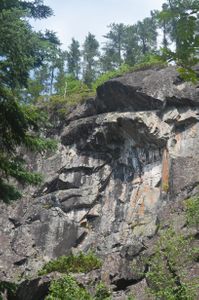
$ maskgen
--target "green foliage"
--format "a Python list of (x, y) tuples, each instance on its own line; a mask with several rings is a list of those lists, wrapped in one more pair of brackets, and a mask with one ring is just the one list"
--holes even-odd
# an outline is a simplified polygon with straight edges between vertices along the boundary
[(57, 142), (54, 140), (41, 138), (33, 136), (27, 134), (25, 138), (24, 143), (27, 148), (32, 151), (42, 152), (47, 150), (51, 150), (52, 151), (56, 150), (57, 146)]
[(145, 55), (142, 59), (139, 64), (134, 65), (133, 67), (125, 64), (121, 65), (121, 67), (116, 70), (113, 70), (105, 73), (99, 76), (96, 81), (92, 84), (92, 89), (95, 90), (101, 85), (105, 82), (110, 79), (124, 75), (125, 73), (137, 71), (155, 67), (160, 67), (162, 68), (167, 66), (167, 64), (160, 56), (156, 55)]
[(133, 66), (138, 63), (139, 60), (141, 55), (142, 55), (141, 50), (141, 46), (139, 42), (139, 37), (137, 33), (137, 28), (136, 24), (134, 25), (126, 26), (124, 42), (123, 46), (124, 56), (124, 60), (125, 64), (132, 66)]
[(199, 39), (198, 34), (198, 17), (199, 5), (198, 1), (194, 0), (186, 1), (188, 0), (168, 0), (164, 5), (162, 11), (156, 15), (158, 21), (164, 24), (164, 29), (168, 34), (172, 42), (175, 42), (176, 47), (174, 51), (170, 50), (167, 46), (164, 49), (163, 53), (169, 61), (175, 61), (176, 64), (182, 68), (179, 69), (182, 77), (186, 80), (191, 80), (196, 81), (196, 75), (193, 79), (193, 72), (190, 68), (198, 62)]
[(97, 60), (99, 56), (99, 44), (94, 35), (90, 33), (89, 32), (85, 39), (83, 46), (83, 80), (85, 84), (89, 87), (91, 87), (91, 83), (95, 80), (97, 73), (97, 67), (98, 63)]
[(19, 157), (14, 157), (12, 161), (11, 159), (1, 156), (0, 157), (0, 169), (2, 173), (4, 173), (6, 177), (10, 177), (9, 176), (16, 178), (20, 183), (24, 183), (26, 182), (31, 184), (36, 184), (36, 185), (41, 182), (41, 178), (42, 179), (40, 174), (28, 172), (24, 167), (25, 162)]
[(166, 194), (169, 190), (169, 184), (167, 183), (163, 183), (162, 185), (162, 189)]
[(195, 299), (195, 295), (197, 286), (197, 281), (192, 280), (188, 280), (186, 275), (185, 268), (188, 263), (192, 261), (193, 257), (193, 252), (191, 248), (190, 241), (180, 234), (175, 232), (171, 227), (166, 230), (162, 231), (156, 246), (154, 250), (154, 255), (150, 258), (149, 265), (149, 270), (146, 275), (147, 281), (150, 288), (149, 289), (150, 294), (154, 295), (158, 299), (173, 300), (182, 299), (191, 300)]
[(109, 54), (112, 56), (112, 63), (117, 69), (120, 65), (121, 66), (123, 60), (122, 57), (122, 50), (123, 50), (126, 33), (126, 26), (122, 23), (119, 24), (113, 23), (108, 26), (110, 29), (110, 30), (104, 37), (108, 40), (104, 49), (106, 51), (106, 55)]
[(71, 103), (75, 102), (77, 102), (72, 99), (79, 95), (80, 100), (86, 93), (90, 92), (89, 91), (88, 86), (81, 81), (70, 75), (69, 75), (65, 77), (64, 83), (61, 90), (60, 89), (60, 94), (63, 95), (67, 102)]
[(182, 67), (177, 69), (181, 78), (185, 81), (189, 81), (193, 83), (197, 83), (198, 81), (198, 76), (195, 71), (188, 67), (184, 68)]
[(154, 19), (152, 18), (146, 18), (141, 21), (138, 21), (136, 25), (138, 38), (138, 44), (140, 44), (142, 54), (144, 55), (148, 53), (156, 48), (157, 38), (157, 32), (156, 23)]
[(122, 75), (130, 71), (132, 69), (127, 65), (122, 65), (121, 67), (116, 70), (109, 71), (99, 76), (96, 80), (92, 85), (92, 89), (95, 90), (101, 85), (108, 80)]
[(30, 17), (35, 19), (39, 19), (46, 18), (52, 15), (53, 13), (53, 12), (50, 7), (47, 6), (43, 4), (43, 0), (30, 1), (16, 0), (2, 0), (0, 3), (0, 10), (3, 9), (13, 9), (17, 8), (24, 11), (25, 12), (27, 17)]
[(80, 287), (73, 277), (69, 275), (64, 276), (64, 277), (52, 282), (50, 286), (50, 291), (49, 295), (44, 299), (46, 300), (92, 300), (92, 299), (89, 293), (82, 287)]
[(136, 300), (134, 296), (130, 294), (127, 299), (128, 300)]
[(12, 200), (16, 200), (20, 198), (21, 197), (21, 193), (13, 186), (4, 182), (1, 178), (0, 180), (0, 199), (2, 199), (5, 203), (9, 203), (11, 199)]
[(75, 273), (88, 272), (94, 269), (97, 269), (101, 267), (101, 262), (92, 251), (85, 254), (81, 252), (79, 254), (75, 255), (72, 254), (68, 256), (62, 256), (57, 259), (53, 261), (51, 261), (44, 265), (40, 272), (39, 270), (39, 275), (47, 274), (51, 272), (56, 271), (63, 273), (71, 273), (69, 272)]
[(108, 289), (103, 282), (101, 282), (97, 285), (95, 293), (95, 296), (93, 297), (88, 293), (86, 289), (79, 285), (74, 278), (70, 275), (66, 275), (61, 278), (52, 282), (50, 286), (50, 290), (49, 295), (44, 299), (47, 300), (111, 300), (111, 293)]
[(4, 298), (3, 298), (2, 294), (6, 291), (8, 297), (10, 298), (14, 297), (16, 292), (17, 286), (16, 284), (8, 282), (2, 281), (0, 283), (0, 300), (6, 299)]
[(199, 195), (194, 197), (193, 197), (187, 200), (186, 201), (186, 211), (187, 221), (189, 225), (194, 226), (198, 228), (199, 224)]
[(14, 0), (12, 1), (3, 1), (0, 5), (0, 22), (1, 26), (0, 37), (0, 110), (0, 167), (1, 187), (0, 198), (7, 202), (9, 200), (14, 200), (21, 194), (6, 182), (12, 177), (22, 183), (38, 184), (41, 179), (40, 174), (33, 174), (27, 170), (22, 159), (19, 156), (19, 147), (27, 146), (31, 149), (34, 143), (34, 150), (47, 149), (52, 147), (50, 140), (46, 141), (39, 136), (39, 131), (43, 127), (44, 119), (43, 114), (33, 107), (23, 104), (21, 95), (23, 90), (27, 85), (30, 71), (41, 63), (43, 52), (41, 44), (41, 40), (38, 34), (34, 32), (28, 22), (27, 17), (41, 18), (49, 15), (52, 11), (46, 6), (44, 6), (40, 0), (32, 2)]
[(167, 66), (167, 62), (166, 61), (162, 56), (155, 54), (145, 54), (140, 60), (138, 64), (134, 65), (131, 69), (132, 71), (136, 71), (149, 69), (156, 68), (163, 68)]
[(66, 58), (67, 56), (67, 61), (68, 73), (72, 75), (74, 78), (78, 79), (80, 71), (80, 64), (81, 58), (80, 45), (78, 41), (73, 38), (72, 41), (71, 45), (69, 47), (69, 51), (67, 51)]
[(72, 107), (78, 105), (76, 104), (82, 103), (87, 99), (94, 96), (95, 92), (94, 91), (89, 89), (88, 86), (81, 81), (76, 79), (72, 76), (65, 76), (61, 86), (60, 84), (60, 93), (58, 94), (52, 95), (46, 102), (45, 97), (40, 97), (37, 102), (41, 106), (46, 108), (49, 112), (54, 114), (57, 113), (60, 117), (64, 117)]
[(111, 294), (110, 290), (107, 287), (103, 282), (101, 282), (97, 285), (96, 290), (94, 300), (111, 300)]

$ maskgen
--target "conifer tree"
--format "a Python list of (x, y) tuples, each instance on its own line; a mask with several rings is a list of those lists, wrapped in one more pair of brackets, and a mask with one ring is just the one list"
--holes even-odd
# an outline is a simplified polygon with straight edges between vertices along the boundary
[(85, 39), (85, 41), (83, 45), (83, 79), (86, 84), (90, 87), (92, 82), (96, 79), (97, 74), (97, 70), (99, 55), (99, 44), (94, 35), (90, 33), (89, 32)]
[(137, 29), (135, 25), (130, 25), (132, 26), (126, 26), (126, 31), (123, 48), (124, 48), (124, 62), (129, 65), (132, 66), (139, 62), (139, 58), (141, 54), (141, 48), (139, 45), (139, 39), (137, 33)]
[[(51, 142), (40, 138), (38, 132), (42, 125), (43, 121), (43, 116), (39, 113), (35, 107), (26, 105), (22, 102), (20, 97), (22, 89), (27, 86), (30, 70), (37, 66), (43, 60), (40, 56), (41, 42), (38, 35), (32, 30), (27, 20), (28, 15), (41, 18), (46, 16), (45, 11), (41, 12), (39, 8), (43, 1), (36, 1), (28, 2), (25, 10), (21, 8), (27, 2), (11, 0), (1, 1), (0, 8), (0, 41), (1, 39), (0, 48), (0, 198), (7, 202), (11, 199), (15, 199), (19, 197), (19, 192), (12, 186), (8, 184), (7, 180), (12, 177), (22, 183), (30, 183), (37, 184), (41, 179), (41, 175), (30, 172), (26, 167), (22, 158), (19, 154), (19, 146), (25, 146), (32, 150), (43, 150), (53, 146)], [(52, 11), (46, 7), (48, 14)], [(32, 5), (32, 10), (29, 6)]]
[(108, 26), (110, 29), (110, 30), (104, 37), (108, 40), (104, 49), (110, 56), (112, 51), (112, 60), (114, 64), (118, 67), (122, 64), (123, 60), (122, 53), (123, 53), (123, 49), (125, 37), (126, 29), (125, 25), (121, 23), (119, 24), (113, 23)]
[(156, 49), (157, 43), (157, 36), (156, 23), (154, 19), (155, 18), (148, 18), (150, 17), (143, 19), (142, 21), (138, 21), (136, 25), (138, 38), (138, 42), (141, 48), (142, 54), (145, 55), (150, 52)]
[(198, 24), (199, 8), (199, 4), (198, 0), (167, 0), (163, 5), (163, 10), (156, 14), (156, 17), (160, 23), (164, 23), (167, 28), (167, 32), (171, 42), (175, 45), (175, 49), (170, 49), (165, 47), (163, 54), (168, 61), (174, 61), (180, 68), (178, 69), (182, 78), (186, 80), (197, 81), (197, 74), (193, 71), (192, 67), (199, 61), (199, 28)]
[(78, 41), (73, 38), (72, 37), (72, 41), (69, 47), (69, 52), (68, 50), (66, 54), (67, 64), (67, 69), (68, 73), (74, 77), (74, 78), (78, 79), (80, 74), (81, 64), (81, 58), (80, 45)]
[(191, 1), (183, 0), (169, 0), (163, 5), (167, 5), (167, 10), (165, 11), (164, 9), (160, 12), (158, 16), (160, 20), (164, 20), (172, 25), (169, 33), (171, 41), (175, 43), (175, 51), (167, 51), (168, 57), (176, 61), (178, 65), (190, 67), (195, 64), (198, 60), (197, 56), (199, 49), (199, 43), (198, 22), (199, 6), (199, 2), (195, 0), (189, 0)]

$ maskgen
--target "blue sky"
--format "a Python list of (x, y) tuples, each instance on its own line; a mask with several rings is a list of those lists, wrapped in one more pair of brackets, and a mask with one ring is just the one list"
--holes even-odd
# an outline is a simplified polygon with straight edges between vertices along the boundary
[(85, 36), (90, 32), (95, 35), (99, 42), (103, 42), (103, 37), (108, 31), (107, 25), (114, 22), (116, 23), (133, 24), (142, 19), (150, 15), (150, 11), (154, 9), (160, 9), (164, 0), (44, 0), (44, 3), (52, 8), (54, 12), (54, 16), (44, 20), (33, 22), (34, 28), (37, 30), (45, 30), (45, 28), (56, 31), (65, 49), (71, 42), (72, 37), (73, 37), (83, 43)]

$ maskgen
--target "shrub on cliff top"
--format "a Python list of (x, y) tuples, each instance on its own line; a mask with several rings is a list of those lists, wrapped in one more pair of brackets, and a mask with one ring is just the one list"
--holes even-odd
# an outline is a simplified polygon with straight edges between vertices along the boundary
[(96, 256), (93, 252), (89, 252), (85, 254), (81, 252), (79, 254), (75, 255), (72, 254), (68, 256), (62, 256), (55, 260), (49, 262), (45, 264), (41, 270), (39, 271), (39, 275), (42, 275), (47, 274), (54, 271), (57, 271), (61, 273), (85, 273), (90, 271), (96, 269), (100, 268), (102, 263), (100, 259), (96, 257)]
[(126, 64), (121, 65), (118, 69), (106, 72), (99, 76), (96, 80), (92, 85), (92, 88), (95, 92), (97, 88), (104, 83), (109, 80), (123, 75), (127, 73), (133, 72), (141, 70), (144, 70), (155, 67), (160, 67), (162, 68), (167, 66), (167, 64), (160, 56), (156, 55), (145, 55), (142, 60), (138, 63), (133, 66), (130, 66)]

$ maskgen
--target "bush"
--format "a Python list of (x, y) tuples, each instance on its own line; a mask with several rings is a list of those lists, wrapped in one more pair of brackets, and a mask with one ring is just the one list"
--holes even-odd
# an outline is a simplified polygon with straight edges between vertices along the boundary
[(118, 77), (126, 73), (131, 71), (131, 67), (127, 65), (123, 64), (124, 65), (121, 65), (119, 69), (115, 70), (109, 71), (99, 76), (96, 80), (92, 85), (92, 88), (95, 92), (97, 88), (101, 85), (108, 80), (112, 79), (113, 78)]
[(61, 273), (85, 273), (90, 271), (94, 269), (100, 268), (102, 263), (100, 259), (96, 257), (96, 256), (93, 252), (89, 252), (85, 254), (81, 252), (77, 255), (62, 256), (57, 259), (53, 261), (51, 261), (44, 265), (44, 267), (39, 271), (39, 275), (42, 275), (47, 274), (54, 271), (57, 271)]
[(92, 300), (92, 299), (89, 293), (84, 288), (79, 286), (75, 279), (72, 276), (68, 275), (64, 276), (64, 277), (52, 282), (50, 286), (50, 290), (49, 295), (44, 299), (47, 300)]
[(126, 65), (126, 64), (121, 65), (117, 70), (113, 70), (105, 73), (99, 76), (96, 81), (92, 84), (92, 88), (94, 91), (101, 85), (108, 80), (124, 75), (126, 73), (131, 72), (148, 69), (154, 67), (160, 67), (162, 68), (167, 66), (167, 64), (160, 56), (156, 55), (147, 55), (143, 57), (143, 58), (139, 63), (133, 66)]
[(199, 195), (194, 197), (187, 199), (186, 202), (186, 211), (187, 221), (189, 225), (194, 226), (198, 228), (199, 224)]
[(111, 300), (111, 293), (110, 291), (103, 282), (101, 282), (97, 285), (96, 290), (96, 291), (95, 295), (94, 300)]
[(156, 246), (154, 250), (154, 255), (150, 259), (149, 264), (149, 269), (146, 275), (147, 281), (149, 285), (149, 293), (156, 297), (156, 299), (169, 300), (173, 300), (182, 299), (191, 300), (195, 299), (197, 282), (192, 281), (188, 279), (185, 273), (185, 269), (189, 262), (191, 262), (193, 258), (193, 255), (190, 243), (190, 240), (186, 239), (183, 235), (177, 234), (172, 228), (168, 228), (167, 230), (161, 233), (160, 237)]
[(41, 96), (37, 99), (37, 103), (41, 106), (47, 108), (49, 112), (56, 112), (61, 116), (65, 116), (65, 114), (67, 114), (71, 107), (83, 102), (90, 97), (94, 97), (95, 93), (94, 91), (89, 89), (87, 85), (85, 84), (80, 80), (78, 80), (71, 76), (67, 76), (65, 77), (63, 86), (58, 90), (58, 93), (51, 96)]
[(6, 292), (8, 297), (13, 299), (15, 296), (17, 288), (17, 285), (15, 283), (7, 282), (2, 282), (4, 281), (0, 282), (0, 300), (6, 299), (1, 296)]

